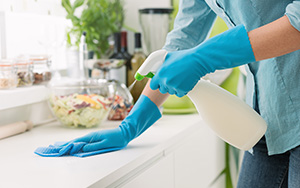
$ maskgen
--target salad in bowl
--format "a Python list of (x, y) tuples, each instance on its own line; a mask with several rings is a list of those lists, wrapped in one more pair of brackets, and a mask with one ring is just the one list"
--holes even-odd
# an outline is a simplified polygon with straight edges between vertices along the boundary
[(66, 82), (68, 83), (62, 82), (58, 83), (49, 85), (50, 91), (50, 96), (49, 101), (50, 107), (53, 113), (58, 120), (64, 125), (68, 127), (73, 127), (88, 128), (98, 126), (105, 120), (106, 120), (111, 109), (114, 101), (115, 95), (115, 83), (100, 79), (87, 79), (89, 80)]

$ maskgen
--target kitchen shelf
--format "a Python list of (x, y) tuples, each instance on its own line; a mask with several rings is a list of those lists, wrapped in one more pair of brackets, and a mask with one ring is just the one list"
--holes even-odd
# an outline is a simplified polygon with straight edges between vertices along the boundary
[(7, 90), (0, 90), (0, 97), (1, 101), (0, 106), (0, 110), (3, 110), (30, 104), (41, 102), (47, 99), (48, 93), (49, 95), (49, 90), (44, 86), (33, 86), (29, 87), (19, 88)]

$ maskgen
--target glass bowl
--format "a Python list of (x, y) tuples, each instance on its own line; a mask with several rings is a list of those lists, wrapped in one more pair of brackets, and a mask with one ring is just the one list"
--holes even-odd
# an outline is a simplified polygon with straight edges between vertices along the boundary
[(77, 128), (89, 128), (101, 125), (102, 122), (107, 119), (108, 114), (112, 107), (114, 101), (116, 88), (115, 83), (104, 80), (94, 79), (86, 79), (88, 80), (64, 81), (60, 80), (59, 82), (49, 84), (48, 87), (50, 90), (49, 104), (54, 115), (64, 126)]
[(133, 98), (130, 92), (126, 86), (126, 85), (120, 82), (115, 80), (110, 80), (115, 84), (116, 88), (116, 95), (115, 95), (113, 104), (108, 116), (108, 120), (123, 120), (129, 113), (133, 106)]

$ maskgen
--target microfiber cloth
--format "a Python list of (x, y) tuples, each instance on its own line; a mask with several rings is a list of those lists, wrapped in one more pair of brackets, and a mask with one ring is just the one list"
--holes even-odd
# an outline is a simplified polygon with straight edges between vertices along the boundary
[(62, 142), (58, 142), (53, 145), (49, 145), (48, 147), (40, 147), (35, 150), (34, 153), (41, 156), (46, 157), (53, 157), (68, 156), (85, 157), (114, 151), (122, 149), (123, 148), (112, 148), (104, 149), (96, 151), (90, 152), (83, 152), (82, 149), (88, 143), (82, 142), (70, 143), (66, 145), (65, 146)]

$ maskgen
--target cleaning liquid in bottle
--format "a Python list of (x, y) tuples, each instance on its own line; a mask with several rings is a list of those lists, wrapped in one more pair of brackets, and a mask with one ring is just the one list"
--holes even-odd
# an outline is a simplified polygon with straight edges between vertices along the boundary
[[(256, 144), (265, 133), (267, 128), (266, 123), (260, 115), (256, 113), (253, 109), (240, 99), (224, 89), (208, 81), (200, 80), (195, 86), (187, 95), (191, 100), (205, 123), (207, 125), (222, 139), (228, 143), (242, 150), (249, 150)], [(143, 64), (136, 73), (135, 77), (138, 81), (146, 77), (153, 77), (155, 73), (164, 61), (167, 51), (163, 50), (158, 50), (149, 55)]]
[(214, 84), (204, 80), (200, 80), (193, 89), (193, 90), (188, 93), (188, 97), (192, 100), (199, 114), (207, 125), (222, 139), (232, 145), (242, 150), (248, 150), (254, 146), (260, 139), (264, 134), (267, 128), (266, 124), (262, 117), (257, 114), (254, 110), (240, 99), (232, 94), (226, 90)]

